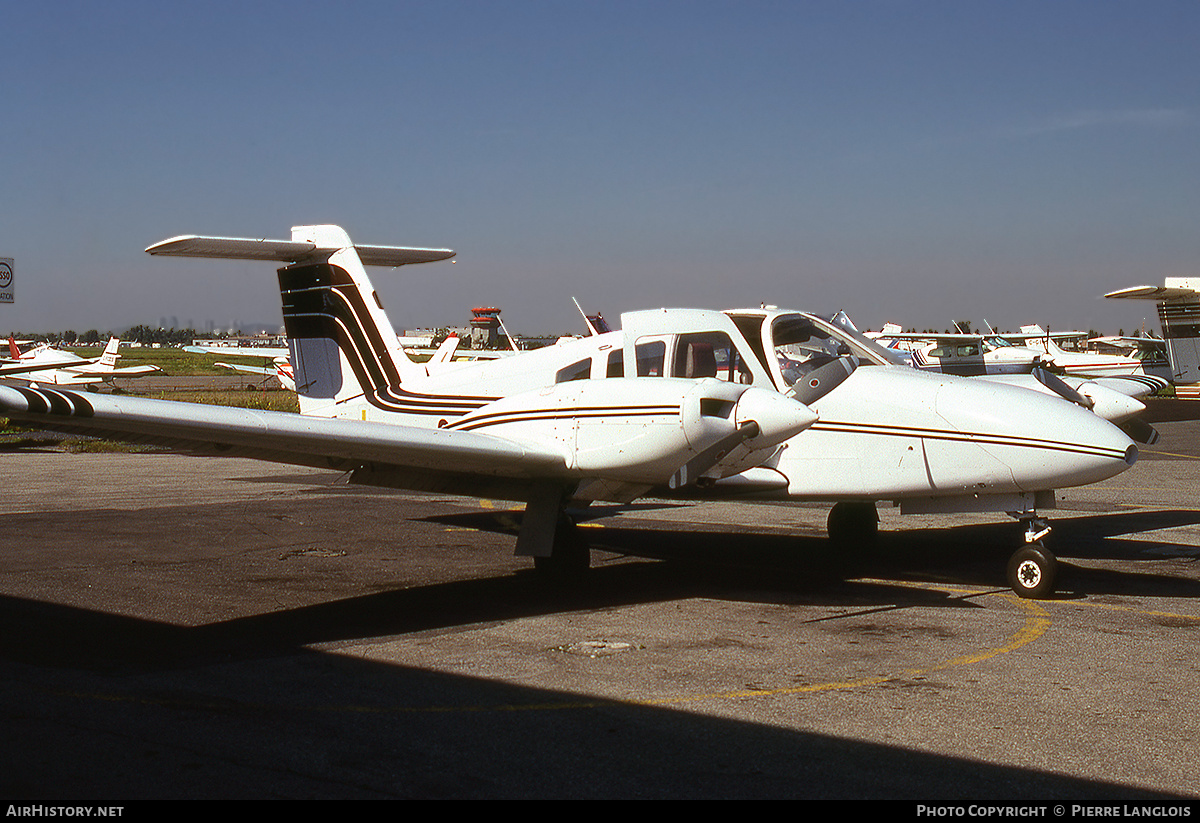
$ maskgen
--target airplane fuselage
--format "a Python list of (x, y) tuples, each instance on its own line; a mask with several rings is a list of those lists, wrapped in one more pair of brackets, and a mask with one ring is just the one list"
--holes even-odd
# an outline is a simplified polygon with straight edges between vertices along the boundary
[[(960, 508), (1032, 509), (1037, 492), (1099, 481), (1127, 469), (1137, 458), (1137, 447), (1119, 429), (1094, 414), (1061, 399), (1020, 388), (879, 363), (836, 328), (813, 315), (775, 310), (715, 311), (672, 309), (624, 314), (621, 331), (570, 340), (498, 361), (454, 365), (365, 396), (329, 401), (322, 407), (310, 399), (305, 413), (365, 420), (389, 420), (407, 425), (496, 432), (513, 421), (491, 411), (497, 400), (579, 381), (601, 381), (638, 376), (640, 381), (623, 380), (635, 394), (622, 402), (636, 406), (637, 385), (653, 386), (653, 378), (701, 378), (792, 393), (812, 368), (838, 355), (855, 354), (861, 364), (843, 383), (811, 405), (820, 419), (763, 457), (762, 467), (731, 469), (704, 490), (706, 494), (757, 495), (787, 499), (860, 500), (956, 499)], [(297, 365), (297, 381), (307, 381)], [(995, 505), (977, 502), (987, 496)]]

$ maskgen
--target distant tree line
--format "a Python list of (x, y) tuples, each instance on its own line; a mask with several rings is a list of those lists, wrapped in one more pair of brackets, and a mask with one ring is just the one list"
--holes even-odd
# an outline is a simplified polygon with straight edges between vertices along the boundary
[(91, 329), (81, 333), (70, 329), (61, 332), (39, 333), (16, 332), (13, 336), (17, 338), (68, 346), (87, 346), (104, 344), (110, 337), (117, 336), (122, 340), (145, 346), (156, 344), (167, 346), (190, 345), (194, 339), (202, 336), (194, 329), (168, 329), (139, 325), (120, 332), (109, 330), (104, 331)]

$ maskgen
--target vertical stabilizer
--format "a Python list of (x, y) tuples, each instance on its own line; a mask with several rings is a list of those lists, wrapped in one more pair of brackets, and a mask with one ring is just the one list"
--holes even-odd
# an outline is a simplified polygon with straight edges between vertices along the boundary
[(425, 375), (425, 370), (405, 354), (365, 272), (364, 265), (393, 267), (453, 258), (453, 250), (353, 244), (345, 231), (334, 225), (294, 226), (290, 240), (283, 240), (185, 235), (164, 240), (145, 249), (151, 255), (273, 261), (288, 264), (278, 271), (284, 318), (302, 413), (320, 416), (340, 416), (348, 410), (346, 403), (359, 398), (372, 403), (391, 387)]
[(120, 341), (119, 337), (111, 337), (99, 361), (100, 366), (106, 371), (114, 369), (120, 356), (118, 349)]
[(1200, 277), (1184, 277), (1180, 278), (1166, 278), (1164, 286), (1136, 286), (1106, 294), (1107, 298), (1144, 299), (1155, 300), (1162, 328), (1162, 335), (1166, 342), (1172, 378), (1175, 385), (1176, 397), (1182, 399), (1200, 399)]
[(349, 236), (337, 225), (296, 226), (292, 230), (293, 243), (311, 243), (327, 257), (319, 262), (308, 260), (280, 269), (278, 273), (292, 366), (302, 413), (336, 417), (340, 405), (352, 399), (373, 395), (424, 374), (424, 369), (413, 362), (403, 350)]

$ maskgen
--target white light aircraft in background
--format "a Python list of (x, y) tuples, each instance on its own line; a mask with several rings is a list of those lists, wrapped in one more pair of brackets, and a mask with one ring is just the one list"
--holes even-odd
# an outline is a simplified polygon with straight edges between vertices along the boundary
[[(976, 376), (973, 379), (1007, 384), (1049, 395), (1054, 395), (1076, 404), (1117, 425), (1137, 442), (1152, 444), (1158, 440), (1158, 433), (1152, 426), (1137, 418), (1147, 407), (1138, 398), (1150, 393), (1152, 387), (1147, 384), (1112, 378), (1087, 378), (1057, 374), (1048, 364), (1036, 366), (1030, 373), (990, 374)], [(901, 366), (916, 366), (902, 351), (886, 347), (859, 332), (844, 312), (839, 312), (831, 321), (849, 333), (859, 336), (861, 342), (873, 350), (878, 360)]]
[(1026, 347), (1044, 352), (1049, 363), (1066, 375), (1090, 378), (1103, 378), (1145, 387), (1144, 395), (1170, 385), (1170, 367), (1166, 359), (1158, 361), (1113, 354), (1064, 350), (1056, 340), (1075, 337), (1087, 337), (1084, 332), (1061, 332), (1052, 334), (1038, 325), (1021, 325), (1020, 335), (1006, 335), (1005, 339)]
[(59, 391), (0, 388), (0, 413), (40, 426), (171, 445), (192, 451), (346, 470), (354, 483), (526, 501), (516, 549), (545, 571), (577, 573), (588, 565), (588, 551), (564, 511), (567, 503), (603, 500), (624, 503), (648, 494), (829, 501), (831, 538), (851, 544), (873, 538), (877, 527), (876, 501), (898, 501), (904, 512), (1005, 511), (1025, 524), (1025, 543), (1009, 562), (1009, 579), (1018, 594), (1038, 598), (1053, 590), (1055, 559), (1040, 543), (1049, 528), (1038, 509), (1053, 508), (1055, 488), (1093, 483), (1124, 471), (1137, 460), (1137, 446), (1110, 422), (1062, 398), (999, 384), (890, 366), (854, 335), (812, 314), (768, 308), (725, 311), (664, 309), (623, 314), (622, 328), (487, 362), (431, 371), (404, 355), (363, 265), (391, 266), (448, 259), (453, 251), (356, 245), (337, 226), (300, 226), (288, 241), (183, 236), (147, 248), (149, 254), (276, 261), (301, 415)]
[(119, 338), (111, 337), (100, 358), (86, 359), (72, 353), (57, 349), (45, 343), (25, 352), (19, 352), (14, 341), (10, 338), (10, 351), (14, 360), (35, 367), (18, 375), (19, 379), (37, 385), (77, 386), (108, 382), (117, 377), (126, 378), (143, 376), (160, 372), (161, 368), (151, 365), (119, 368), (115, 365), (119, 359)]
[(284, 389), (290, 391), (296, 391), (296, 386), (290, 363), (287, 357), (274, 357), (270, 366), (260, 366), (238, 363), (214, 362), (214, 366), (237, 372), (276, 378)]
[(906, 352), (913, 365), (924, 370), (962, 376), (973, 376), (999, 374), (1028, 374), (1046, 359), (1043, 353), (1036, 350), (1013, 345), (1000, 336), (964, 333), (904, 333), (898, 325), (889, 323), (881, 332), (867, 335), (885, 347)]

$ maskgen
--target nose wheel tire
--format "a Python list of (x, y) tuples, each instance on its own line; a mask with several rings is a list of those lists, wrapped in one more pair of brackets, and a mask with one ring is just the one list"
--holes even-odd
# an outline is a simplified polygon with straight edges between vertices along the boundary
[(1057, 567), (1057, 562), (1053, 554), (1040, 546), (1030, 545), (1017, 550), (1010, 558), (1007, 569), (1008, 582), (1016, 594), (1024, 598), (1035, 599), (1043, 599), (1053, 594)]

